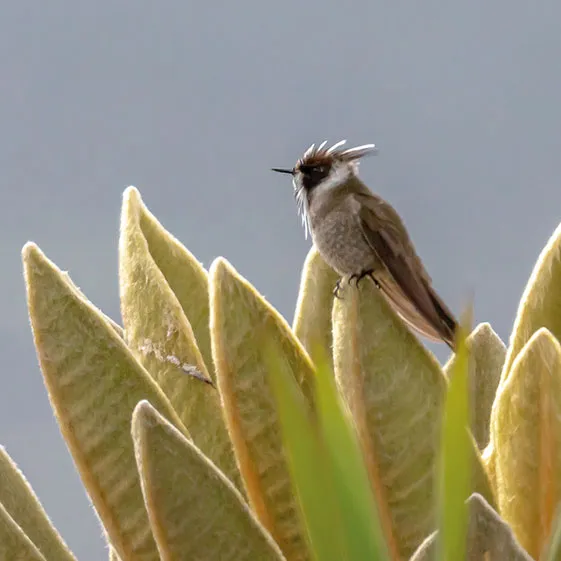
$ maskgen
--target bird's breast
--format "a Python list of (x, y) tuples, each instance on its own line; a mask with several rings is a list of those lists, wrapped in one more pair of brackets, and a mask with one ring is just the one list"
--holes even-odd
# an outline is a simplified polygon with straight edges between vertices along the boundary
[(326, 213), (312, 213), (310, 217), (312, 237), (315, 245), (326, 262), (341, 275), (357, 274), (363, 271), (373, 269), (379, 269), (379, 262), (375, 254), (364, 238), (355, 215), (343, 209), (334, 209)]

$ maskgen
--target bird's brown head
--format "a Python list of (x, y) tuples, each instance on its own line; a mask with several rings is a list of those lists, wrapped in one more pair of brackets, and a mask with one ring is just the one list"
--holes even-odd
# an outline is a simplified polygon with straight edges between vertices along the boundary
[(358, 162), (363, 156), (377, 152), (374, 144), (368, 144), (344, 150), (341, 147), (347, 142), (343, 140), (338, 142), (329, 148), (326, 147), (327, 141), (322, 142), (317, 148), (314, 143), (307, 150), (292, 169), (271, 168), (276, 172), (292, 175), (295, 195), (302, 218), (305, 226), (307, 226), (307, 215), (312, 193), (338, 187), (345, 183), (349, 177), (357, 172)]

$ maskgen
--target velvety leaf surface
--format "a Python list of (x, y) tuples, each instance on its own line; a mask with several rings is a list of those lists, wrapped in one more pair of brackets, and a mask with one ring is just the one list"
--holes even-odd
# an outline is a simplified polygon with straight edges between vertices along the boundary
[[(481, 323), (473, 331), (468, 338), (468, 347), (470, 351), (469, 371), (470, 389), (470, 411), (472, 434), (481, 450), (489, 443), (489, 430), (491, 410), (495, 397), (506, 353), (506, 348), (504, 344), (488, 323)], [(455, 363), (455, 354), (444, 367), (445, 374), (449, 374)]]
[[(526, 551), (520, 546), (508, 524), (500, 517), (481, 495), (473, 493), (468, 502), (470, 521), (469, 525), (466, 555), (466, 561), (533, 561)], [(439, 536), (436, 531), (426, 539), (411, 558), (410, 561), (433, 561), (438, 545)]]
[(102, 313), (83, 297), (53, 263), (34, 244), (28, 243), (23, 250), (23, 258), (29, 310), (35, 345), (48, 394), (61, 431), (83, 482), (113, 545), (123, 561), (159, 561), (159, 556), (150, 529), (139, 481), (130, 430), (133, 409), (140, 400), (148, 399), (183, 431), (188, 434), (163, 392), (141, 365)]
[(559, 288), (561, 281), (561, 223), (548, 241), (537, 260), (520, 302), (513, 328), (501, 377), (501, 383), (503, 383), (511, 370), (514, 361), (524, 346), (537, 330), (543, 327), (547, 328), (557, 340), (561, 340), (561, 292)]
[(146, 401), (141, 401), (134, 411), (132, 427), (137, 462), (153, 532), (163, 561), (199, 560), (244, 561), (264, 560), (280, 561), (284, 559), (278, 547), (252, 514), (242, 497), (232, 484), (199, 449), (166, 420)]
[(30, 539), (47, 560), (52, 559), (63, 561), (76, 561), (74, 557), (48, 517), (28, 482), (4, 448), (0, 445), (0, 502), (13, 520)]
[[(411, 555), (422, 541), (435, 527), (436, 470), (442, 409), (446, 387), (446, 380), (439, 364), (393, 311), (372, 282), (361, 282), (358, 292), (353, 286), (344, 291), (342, 300), (335, 300), (333, 315), (334, 335), (334, 358), (336, 378), (353, 414), (367, 458), (372, 482), (376, 490), (387, 541), (405, 558)], [(491, 500), (491, 493), (478, 453), (473, 449), (474, 469), (474, 486)]]
[(531, 337), (514, 362), (509, 376), (499, 390), (493, 413), (493, 439), (495, 447), (495, 459), (497, 498), (501, 515), (511, 526), (521, 544), (534, 558), (538, 558), (549, 537), (557, 505), (561, 499), (561, 346), (549, 331), (542, 327)]
[(47, 561), (30, 539), (17, 524), (0, 502), (0, 559), (10, 561)]
[(330, 363), (332, 367), (332, 323), (333, 291), (338, 278), (337, 273), (326, 264), (315, 247), (311, 247), (304, 265), (293, 325), (293, 330), (296, 336), (310, 354), (314, 345), (320, 345), (326, 355), (330, 357)]
[(123, 196), (122, 231), (122, 237), (126, 240), (125, 230), (130, 227), (138, 230), (138, 234), (142, 236), (146, 244), (146, 249), (177, 299), (188, 319), (196, 340), (197, 346), (204, 360), (207, 369), (214, 380), (209, 324), (208, 274), (199, 261), (170, 233), (162, 226), (142, 201), (140, 194), (134, 187), (128, 187)]
[[(218, 390), (212, 383), (189, 321), (184, 312), (188, 305), (199, 323), (208, 319), (208, 297), (206, 275), (194, 258), (157, 223), (144, 207), (137, 191), (131, 187), (125, 192), (121, 222), (121, 234), (119, 248), (119, 261), (121, 308), (127, 342), (140, 363), (149, 371), (165, 393), (196, 444), (238, 487), (242, 488), (239, 473), (224, 420)], [(183, 303), (179, 301), (169, 281), (181, 292)], [(208, 323), (204, 329), (199, 325), (199, 330), (208, 335)]]
[(228, 428), (250, 503), (260, 522), (268, 529), (290, 561), (308, 558), (307, 544), (292, 491), (287, 464), (283, 449), (277, 410), (267, 377), (267, 366), (264, 343), (273, 344), (280, 354), (285, 357), (293, 375), (307, 399), (312, 400), (313, 367), (307, 354), (282, 317), (257, 292), (253, 286), (244, 279), (223, 259), (217, 259), (210, 268), (211, 332), (218, 383), (227, 419)]

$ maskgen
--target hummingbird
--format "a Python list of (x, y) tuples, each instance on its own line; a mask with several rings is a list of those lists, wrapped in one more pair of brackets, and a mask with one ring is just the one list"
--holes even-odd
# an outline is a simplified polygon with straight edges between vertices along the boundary
[(334, 295), (339, 298), (343, 283), (350, 285), (354, 279), (357, 287), (362, 279), (369, 277), (379, 289), (390, 305), (409, 326), (431, 341), (444, 341), (453, 351), (455, 347), (455, 335), (458, 323), (449, 309), (433, 289), (431, 280), (413, 245), (402, 219), (391, 205), (369, 189), (357, 175), (360, 158), (378, 151), (373, 143), (343, 150), (344, 140), (327, 148), (327, 141), (310, 146), (292, 169), (272, 168), (272, 171), (291, 175), (295, 196), (307, 237), (309, 231), (314, 244), (322, 257), (340, 276), (334, 289)]

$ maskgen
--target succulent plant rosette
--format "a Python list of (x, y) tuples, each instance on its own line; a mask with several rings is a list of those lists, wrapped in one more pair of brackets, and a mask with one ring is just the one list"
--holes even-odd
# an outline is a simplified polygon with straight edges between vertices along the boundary
[[(348, 560), (561, 560), (561, 524), (558, 520), (561, 484), (561, 227), (556, 230), (539, 257), (521, 300), (507, 347), (487, 323), (471, 327), (469, 309), (463, 316), (455, 353), (443, 367), (393, 310), (372, 281), (345, 287), (341, 298), (332, 297), (337, 276), (312, 247), (304, 264), (292, 326), (223, 258), (216, 259), (208, 270), (148, 211), (135, 187), (124, 192), (119, 245), (120, 325), (100, 311), (36, 245), (28, 242), (22, 252), (30, 322), (43, 379), (56, 420), (107, 539), (108, 559), (126, 561), (218, 560), (323, 561)], [(0, 447), (0, 560), (70, 561), (75, 559), (12, 458)]]

